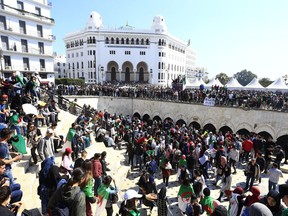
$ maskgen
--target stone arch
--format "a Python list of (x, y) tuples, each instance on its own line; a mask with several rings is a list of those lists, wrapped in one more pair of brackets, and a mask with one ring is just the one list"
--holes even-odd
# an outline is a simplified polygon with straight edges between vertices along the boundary
[(139, 62), (136, 67), (136, 76), (135, 80), (141, 82), (148, 82), (149, 78), (148, 64), (147, 63), (142, 61), (143, 62)]
[(283, 135), (277, 138), (276, 143), (278, 145), (283, 146), (287, 144), (288, 142), (288, 134), (284, 135)]
[(240, 128), (242, 129), (239, 129), (236, 133), (240, 135), (249, 135), (250, 133), (250, 131), (245, 128)]
[(263, 136), (265, 140), (266, 139), (267, 140), (270, 136), (273, 140), (273, 137), (269, 132), (265, 131), (261, 131), (258, 133), (262, 138)]
[(133, 64), (131, 62), (127, 61), (123, 63), (122, 66), (122, 75), (125, 76), (120, 78), (125, 78), (120, 80), (127, 82), (126, 83), (132, 82), (130, 81), (134, 81), (133, 66)]
[(160, 116), (157, 115), (153, 117), (153, 123), (156, 119), (157, 122), (161, 121), (162, 123), (162, 120)]
[[(183, 121), (187, 122), (186, 116), (184, 114), (180, 113), (176, 116), (175, 116), (174, 120), (173, 118), (174, 122), (175, 122), (179, 120), (179, 119), (183, 119)], [(187, 125), (186, 122), (185, 124)]]
[(217, 129), (216, 125), (216, 121), (214, 119), (210, 118), (205, 120), (204, 120), (201, 125), (202, 125), (202, 127), (203, 129), (205, 125), (210, 124), (212, 125)]
[(201, 129), (201, 125), (196, 121), (193, 121), (188, 125), (191, 126), (195, 129), (197, 130)]
[(276, 137), (280, 137), (286, 135), (288, 135), (288, 128), (283, 128), (279, 131), (278, 132), (276, 136)]
[(181, 126), (185, 124), (187, 126), (186, 122), (184, 121), (186, 120), (180, 119), (179, 119), (176, 121), (176, 125), (179, 125), (177, 126), (181, 127), (183, 127)]
[(149, 118), (150, 120), (151, 118), (149, 114), (147, 114), (147, 111), (142, 117), (142, 120), (147, 122)]
[(256, 127), (254, 131), (255, 133), (266, 132), (271, 135), (272, 138), (276, 137), (275, 136), (275, 130), (269, 125), (258, 125), (260, 126), (255, 125)]
[[(232, 122), (228, 121), (222, 121), (219, 127), (220, 128), (226, 127), (230, 128), (230, 131), (234, 132), (235, 130), (235, 128)], [(220, 129), (219, 130), (220, 132)]]
[(137, 112), (134, 112), (133, 117), (138, 117), (136, 118), (141, 119), (141, 115)]
[(230, 126), (221, 126), (223, 127), (219, 128), (219, 132), (220, 130), (224, 136), (229, 130), (232, 134), (233, 132), (232, 128), (228, 127)]
[(119, 67), (118, 63), (114, 61), (110, 61), (109, 63), (108, 61), (107, 68), (106, 76), (107, 81), (117, 81), (115, 80), (119, 81), (120, 80), (119, 73)]
[(207, 124), (205, 124), (203, 128), (203, 131), (206, 131), (209, 132), (207, 131), (211, 132), (216, 133), (216, 128), (213, 124), (209, 123)]
[(243, 123), (238, 124), (235, 129), (235, 131), (240, 131), (238, 130), (244, 129), (248, 130), (250, 132), (254, 130), (253, 126), (250, 124), (246, 122), (241, 122)]

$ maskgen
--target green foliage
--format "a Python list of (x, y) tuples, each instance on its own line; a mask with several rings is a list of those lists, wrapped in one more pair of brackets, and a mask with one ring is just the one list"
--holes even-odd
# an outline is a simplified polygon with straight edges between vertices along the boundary
[(268, 86), (272, 83), (274, 82), (272, 81), (268, 78), (261, 78), (259, 81), (259, 82), (263, 87), (267, 87)]
[(64, 78), (56, 78), (55, 80), (55, 84), (57, 85), (61, 84), (66, 85), (81, 85), (79, 86), (85, 85), (85, 81), (84, 79), (80, 79)]
[(229, 80), (229, 79), (228, 75), (222, 72), (221, 73), (216, 75), (216, 79), (217, 79), (224, 85), (226, 85)]
[(250, 83), (253, 79), (253, 78), (257, 78), (257, 75), (251, 72), (252, 71), (247, 71), (246, 69), (241, 71), (233, 75), (233, 77), (237, 79), (237, 80), (241, 85), (245, 86)]

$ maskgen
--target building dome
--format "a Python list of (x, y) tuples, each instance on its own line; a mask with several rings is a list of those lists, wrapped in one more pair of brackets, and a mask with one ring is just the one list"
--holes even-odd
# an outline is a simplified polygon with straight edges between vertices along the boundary
[(154, 17), (153, 20), (151, 28), (156, 32), (160, 33), (164, 33), (167, 32), (167, 28), (165, 20), (163, 16), (159, 15), (158, 15)]
[(94, 11), (95, 12), (91, 12), (91, 13), (88, 20), (86, 25), (86, 29), (96, 29), (103, 28), (102, 18), (101, 15)]

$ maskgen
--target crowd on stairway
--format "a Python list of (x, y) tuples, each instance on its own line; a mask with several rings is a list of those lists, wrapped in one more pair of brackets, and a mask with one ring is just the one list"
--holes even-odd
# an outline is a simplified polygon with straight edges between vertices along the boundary
[(171, 88), (148, 85), (119, 85), (112, 84), (102, 85), (93, 84), (82, 86), (66, 85), (59, 85), (55, 88), (58, 95), (75, 95), (102, 96), (123, 97), (140, 98), (152, 100), (162, 100), (203, 104), (206, 97), (207, 98), (215, 100), (214, 105), (219, 106), (236, 107), (257, 109), (274, 110), (286, 112), (288, 111), (288, 93), (265, 91), (241, 90), (229, 90), (225, 87), (213, 86), (209, 89), (204, 86), (194, 89), (176, 90)]
[[(159, 216), (172, 214), (168, 202), (167, 191), (178, 189), (177, 201), (179, 212), (185, 215), (203, 215), (269, 215), (283, 216), (288, 215), (288, 183), (279, 185), (280, 180), (283, 176), (281, 168), (288, 161), (288, 143), (275, 143), (271, 137), (262, 137), (256, 133), (239, 134), (205, 131), (201, 129), (197, 130), (192, 126), (176, 125), (172, 120), (158, 121), (145, 121), (134, 116), (127, 116), (112, 114), (107, 110), (94, 110), (92, 116), (87, 116), (85, 111), (77, 116), (64, 137), (57, 133), (58, 115), (61, 111), (54, 100), (42, 101), (36, 74), (26, 80), (15, 73), (4, 82), (9, 83), (1, 88), (0, 107), (0, 119), (1, 123), (0, 142), (0, 215), (23, 215), (32, 214), (21, 201), (23, 195), (21, 186), (13, 176), (13, 163), (22, 159), (22, 154), (27, 154), (26, 148), (31, 150), (31, 165), (40, 164), (38, 195), (41, 200), (41, 215), (56, 215), (89, 216), (93, 214), (97, 216), (105, 214), (111, 216), (116, 214), (113, 210), (113, 205), (120, 204), (118, 215), (139, 215), (144, 205), (152, 212), (155, 207)], [(107, 148), (112, 147), (116, 150), (125, 146), (126, 152), (124, 160), (133, 172), (137, 172), (139, 177), (136, 190), (131, 188), (124, 192), (123, 202), (119, 203), (119, 184), (109, 174), (109, 165), (106, 161), (107, 152), (96, 152), (92, 158), (87, 158), (87, 153), (91, 144), (91, 133), (95, 133), (97, 142), (104, 142)], [(232, 185), (232, 178), (241, 171), (245, 181), (244, 185)], [(211, 190), (216, 187), (220, 190), (218, 199), (214, 199), (211, 195)], [(62, 156), (60, 165), (55, 165), (55, 156), (59, 150)], [(169, 181), (172, 175), (176, 176), (177, 182), (177, 187)], [(156, 186), (156, 180), (160, 175), (164, 182)], [(261, 184), (262, 178), (269, 178), (268, 185)], [(142, 95), (152, 93), (143, 87)], [(268, 188), (268, 193), (263, 196), (262, 188)], [(210, 95), (213, 91), (226, 92), (222, 89), (212, 89)], [(32, 88), (27, 87), (30, 82), (34, 83)], [(223, 205), (227, 200), (229, 204), (228, 208)], [(44, 127), (46, 131), (44, 135), (40, 129)], [(194, 90), (200, 94), (205, 94), (200, 90)], [(96, 208), (92, 207), (95, 202)]]

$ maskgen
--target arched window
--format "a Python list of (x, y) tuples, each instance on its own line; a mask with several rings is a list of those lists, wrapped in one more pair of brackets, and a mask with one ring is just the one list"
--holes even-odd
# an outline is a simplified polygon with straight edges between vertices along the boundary
[(129, 44), (129, 38), (126, 39), (126, 44)]
[(161, 69), (164, 69), (164, 62), (162, 62)]
[(113, 67), (111, 69), (111, 81), (116, 81), (116, 69), (117, 68)]
[(112, 36), (111, 40), (111, 44), (114, 44), (114, 38)]
[(105, 42), (107, 44), (109, 44), (109, 38), (107, 36)]
[(93, 38), (93, 44), (97, 43), (96, 42), (96, 40), (94, 36)]
[(119, 38), (116, 38), (116, 44), (119, 44)]
[(161, 39), (159, 39), (158, 44), (160, 47), (161, 45)]
[(149, 39), (146, 39), (146, 45), (149, 45), (150, 43)]
[(144, 71), (143, 67), (141, 67), (139, 73), (139, 82), (144, 82)]
[(121, 39), (121, 44), (124, 44), (124, 38)]
[(141, 45), (144, 45), (144, 39), (141, 39)]
[(139, 39), (137, 37), (136, 41), (136, 45), (139, 45)]
[(126, 67), (125, 70), (125, 82), (130, 82), (130, 71), (129, 67)]
[(158, 65), (158, 69), (161, 69), (161, 62), (159, 62)]
[(134, 38), (131, 39), (131, 44), (134, 44)]

